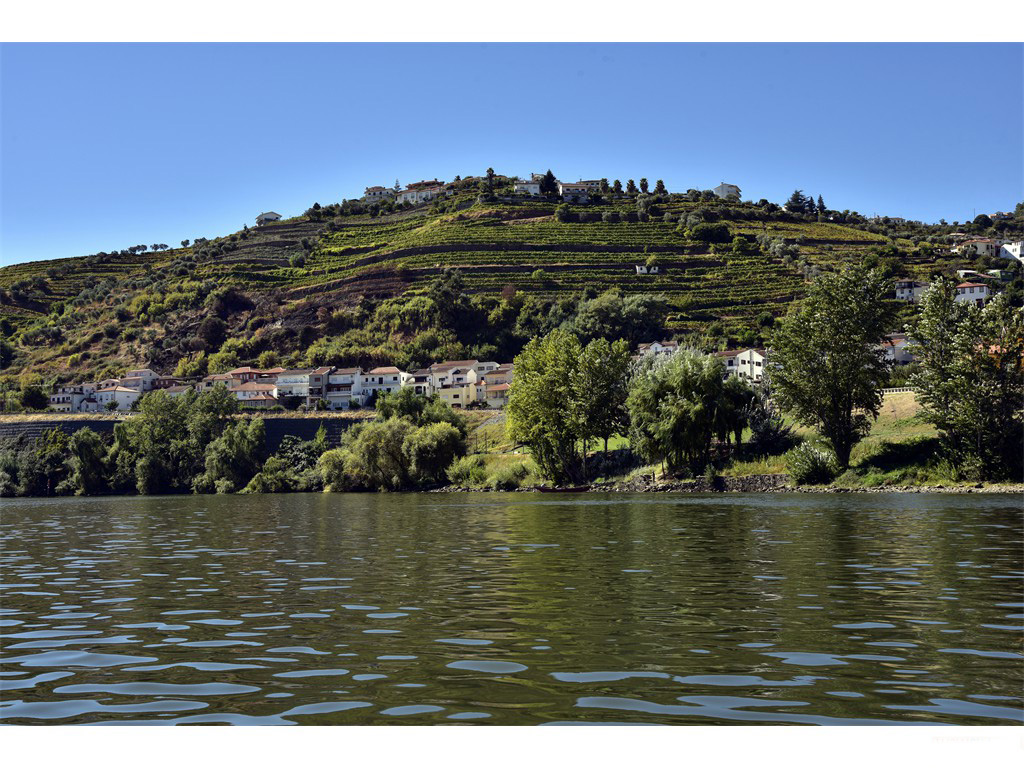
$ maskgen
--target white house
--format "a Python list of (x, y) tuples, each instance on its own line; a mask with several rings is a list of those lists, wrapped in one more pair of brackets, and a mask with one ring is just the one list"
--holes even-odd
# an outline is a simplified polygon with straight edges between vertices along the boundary
[(331, 367), (322, 367), (314, 369), (290, 369), (282, 371), (276, 376), (277, 398), (294, 397), (304, 398), (306, 407), (314, 405), (317, 401), (323, 399), (326, 392), (328, 375), (332, 369)]
[(883, 349), (886, 359), (898, 365), (905, 365), (913, 362), (914, 357), (909, 350), (910, 342), (906, 334), (900, 333), (894, 333), (886, 335), (886, 339), (883, 343)]
[(147, 392), (155, 388), (153, 383), (162, 377), (150, 368), (129, 370), (120, 381), (122, 386)]
[(901, 280), (895, 282), (895, 293), (896, 299), (916, 303), (918, 302), (926, 289), (928, 288), (928, 284), (910, 280)]
[(655, 356), (664, 355), (671, 355), (678, 351), (680, 345), (675, 341), (670, 340), (666, 341), (656, 341), (649, 343), (642, 343), (637, 346), (638, 354)]
[(540, 183), (535, 181), (518, 181), (514, 183), (514, 193), (519, 194), (538, 196), (540, 195)]
[(98, 389), (94, 392), (93, 396), (100, 410), (106, 410), (110, 402), (116, 403), (116, 410), (123, 411), (129, 410), (142, 395), (142, 391), (118, 385), (119, 386), (109, 387)]
[(381, 366), (370, 370), (361, 376), (361, 395), (367, 398), (371, 397), (375, 394), (397, 392), (401, 387), (408, 376), (395, 366)]
[(248, 381), (228, 389), (243, 406), (254, 407), (268, 407), (278, 404), (278, 389), (276, 384), (272, 382)]
[(351, 408), (353, 404), (362, 405), (362, 370), (358, 367), (350, 368), (336, 369), (328, 374), (325, 399), (332, 410), (346, 410)]
[(369, 202), (379, 202), (388, 199), (393, 198), (395, 194), (393, 190), (389, 188), (380, 186), (365, 187), (363, 200)]
[(280, 213), (272, 212), (266, 212), (259, 214), (256, 218), (256, 222), (259, 227), (267, 223), (279, 221), (282, 217)]
[(436, 179), (431, 181), (422, 181), (411, 184), (404, 190), (398, 193), (397, 198), (397, 202), (401, 204), (407, 202), (414, 205), (428, 201), (437, 197), (444, 193), (444, 182)]
[(1024, 241), (1017, 241), (1015, 242), (1008, 242), (1001, 245), (998, 254), (1001, 257), (1007, 259), (1015, 259), (1024, 262)]
[(1001, 246), (993, 240), (985, 239), (973, 239), (965, 242), (960, 245), (954, 250), (961, 255), (970, 257), (995, 256), (1000, 252)]
[(731, 184), (727, 184), (723, 182), (712, 190), (716, 196), (722, 199), (727, 199), (731, 197), (740, 198), (741, 194), (741, 190), (738, 186)]
[(640, 265), (635, 265), (636, 274), (658, 274), (660, 271), (660, 267), (656, 265), (652, 266)]
[(956, 286), (956, 292), (955, 301), (959, 303), (970, 303), (979, 306), (983, 306), (991, 297), (989, 286), (985, 284), (973, 282), (965, 282)]
[(737, 371), (737, 375), (752, 382), (757, 383), (763, 381), (764, 367), (766, 360), (766, 354), (764, 349), (747, 349), (740, 352), (736, 357)]
[(59, 412), (80, 412), (83, 401), (91, 397), (97, 388), (95, 384), (88, 383), (59, 387), (55, 393), (50, 395), (49, 399), (50, 407)]
[(588, 202), (590, 189), (586, 183), (570, 183), (558, 182), (558, 189), (559, 193), (566, 202)]

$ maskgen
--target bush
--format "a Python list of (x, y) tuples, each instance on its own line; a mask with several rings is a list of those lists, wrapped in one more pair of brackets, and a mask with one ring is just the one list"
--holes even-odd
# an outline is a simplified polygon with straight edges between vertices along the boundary
[(505, 467), (500, 469), (488, 479), (488, 484), (493, 490), (500, 491), (508, 491), (517, 490), (522, 484), (528, 473), (527, 467), (523, 464)]
[(834, 453), (828, 449), (807, 443), (803, 443), (786, 453), (784, 459), (789, 473), (795, 483), (802, 485), (811, 485), (826, 484), (830, 482), (838, 475), (840, 468)]
[(454, 485), (461, 486), (482, 486), (487, 482), (488, 478), (483, 457), (477, 454), (462, 457), (453, 462), (447, 471), (448, 480)]
[(727, 243), (731, 241), (731, 236), (730, 231), (727, 225), (722, 223), (702, 223), (694, 226), (688, 230), (687, 234), (690, 239), (695, 241), (707, 243)]
[(570, 206), (567, 204), (561, 204), (555, 208), (555, 217), (558, 222), (567, 222), (571, 219)]

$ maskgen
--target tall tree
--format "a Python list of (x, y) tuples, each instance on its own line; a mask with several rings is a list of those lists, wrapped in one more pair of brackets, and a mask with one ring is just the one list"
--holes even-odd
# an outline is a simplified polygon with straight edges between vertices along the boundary
[(894, 317), (893, 303), (887, 300), (893, 288), (880, 270), (869, 270), (857, 265), (839, 274), (824, 274), (813, 283), (805, 301), (782, 320), (774, 335), (768, 373), (778, 402), (802, 424), (816, 428), (831, 443), (841, 467), (848, 467), (853, 446), (868, 433), (882, 403), (882, 390), (888, 378), (890, 366), (881, 347)]
[(628, 179), (626, 189), (626, 194), (631, 196), (635, 196), (638, 192), (637, 187), (633, 179)]
[(487, 185), (488, 192), (493, 192), (494, 181), (495, 175), (494, 168), (488, 167), (486, 171), (486, 175)]
[(657, 179), (654, 193), (657, 195), (663, 195), (667, 194), (667, 190), (664, 183), (662, 179)]
[(649, 186), (647, 178), (641, 178), (639, 186), (642, 193), (647, 194), (649, 191)]
[(595, 438), (603, 441), (603, 452), (607, 454), (609, 438), (617, 434), (624, 434), (628, 425), (628, 414), (625, 407), (628, 394), (628, 381), (631, 362), (630, 345), (624, 340), (620, 339), (613, 342), (602, 338), (591, 341), (583, 350), (574, 384), (579, 419), (585, 426), (586, 439)]
[(576, 337), (567, 331), (556, 329), (543, 338), (534, 338), (515, 359), (515, 376), (512, 381), (507, 412), (506, 429), (509, 438), (526, 446), (543, 475), (558, 483), (582, 481), (584, 477), (581, 443), (585, 435), (579, 416), (579, 408), (574, 406), (576, 381), (582, 349)]
[(600, 180), (600, 185), (599, 189), (602, 194), (608, 194), (611, 190), (607, 177)]
[(558, 187), (557, 180), (552, 171), (549, 168), (539, 183), (540, 192), (544, 195), (556, 195), (558, 192)]
[(623, 191), (622, 185), (620, 180), (616, 179), (613, 183), (613, 189), (612, 187), (613, 194), (620, 195)]
[(1024, 479), (1021, 447), (1024, 443), (1024, 309), (1011, 306), (1006, 294), (1001, 294), (983, 308), (955, 301), (955, 281), (940, 278), (922, 295), (920, 313), (908, 326), (919, 368), (912, 380), (924, 418), (938, 428), (946, 455), (964, 479)]
[(827, 209), (822, 197), (819, 193), (817, 200), (817, 212), (820, 214), (824, 214)]
[(791, 212), (802, 213), (806, 211), (806, 199), (802, 190), (797, 189), (793, 192), (785, 205), (786, 209)]

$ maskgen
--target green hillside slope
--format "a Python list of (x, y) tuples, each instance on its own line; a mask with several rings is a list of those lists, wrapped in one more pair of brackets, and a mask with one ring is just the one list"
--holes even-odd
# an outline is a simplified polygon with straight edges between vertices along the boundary
[[(431, 356), (488, 355), (507, 357), (517, 352), (531, 332), (576, 317), (584, 302), (612, 288), (628, 296), (658, 297), (659, 307), (634, 325), (631, 333), (698, 334), (705, 344), (760, 343), (771, 320), (802, 295), (808, 276), (880, 253), (895, 273), (921, 277), (959, 265), (935, 249), (904, 239), (749, 203), (686, 200), (676, 195), (655, 199), (642, 217), (633, 198), (564, 208), (556, 217), (556, 203), (485, 197), (467, 189), (433, 205), (374, 216), (349, 206), (314, 207), (303, 216), (176, 249), (112, 254), (21, 264), (0, 269), (0, 330), (6, 338), (3, 377), (37, 374), (47, 382), (113, 374), (143, 363), (195, 375), (240, 363), (421, 364)], [(692, 236), (694, 217), (728, 226), (728, 242), (712, 245)], [(447, 285), (438, 279), (454, 267), (462, 277)], [(658, 265), (659, 274), (636, 274), (650, 260)]]

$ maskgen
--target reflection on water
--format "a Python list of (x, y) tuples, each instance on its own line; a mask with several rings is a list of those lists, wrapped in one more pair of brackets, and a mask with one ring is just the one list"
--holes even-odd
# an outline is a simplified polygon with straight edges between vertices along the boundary
[(650, 723), (667, 724), (1014, 724), (1022, 717), (1022, 500), (1008, 496), (874, 495), (739, 496), (466, 494), (409, 495), (394, 494), (3, 500), (0, 719), (3, 723), (466, 724)]

